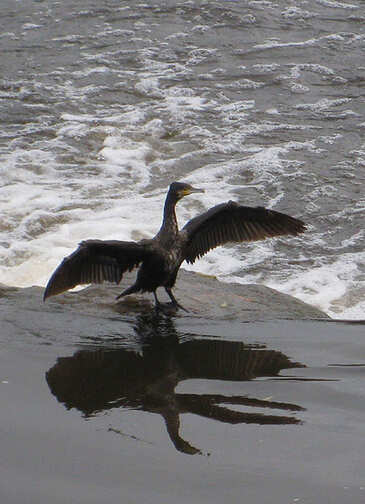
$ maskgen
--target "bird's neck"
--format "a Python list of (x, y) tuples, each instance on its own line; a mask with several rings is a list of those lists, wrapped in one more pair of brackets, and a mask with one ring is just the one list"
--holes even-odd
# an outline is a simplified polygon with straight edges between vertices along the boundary
[(167, 238), (170, 240), (174, 240), (178, 234), (179, 230), (178, 229), (178, 225), (176, 216), (175, 207), (177, 202), (175, 199), (167, 198), (164, 206), (163, 221), (160, 229), (158, 235), (160, 239)]

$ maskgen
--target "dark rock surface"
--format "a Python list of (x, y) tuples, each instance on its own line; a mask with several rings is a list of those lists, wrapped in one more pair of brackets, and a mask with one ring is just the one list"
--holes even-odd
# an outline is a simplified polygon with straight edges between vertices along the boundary
[[(181, 270), (174, 291), (176, 298), (189, 312), (181, 310), (172, 314), (180, 318), (202, 317), (215, 320), (220, 319), (246, 322), (250, 321), (280, 319), (316, 319), (329, 318), (326, 314), (318, 309), (290, 296), (286, 295), (262, 285), (251, 285), (231, 284), (220, 282), (216, 278)], [(42, 302), (43, 289), (39, 287), (33, 287), (24, 289), (5, 286), (0, 286), (0, 309), (7, 311), (9, 320), (11, 310), (15, 310), (17, 320), (21, 315), (20, 310), (35, 311), (44, 313), (66, 311), (78, 312), (84, 315), (88, 313), (100, 317), (108, 317), (113, 314), (131, 315), (151, 311), (154, 305), (153, 296), (149, 293), (129, 296), (116, 303), (115, 298), (123, 289), (134, 281), (135, 274), (127, 274), (120, 285), (94, 285), (77, 292), (70, 292), (50, 298), (46, 303)], [(158, 294), (161, 301), (165, 303), (167, 299), (163, 289), (159, 289)]]

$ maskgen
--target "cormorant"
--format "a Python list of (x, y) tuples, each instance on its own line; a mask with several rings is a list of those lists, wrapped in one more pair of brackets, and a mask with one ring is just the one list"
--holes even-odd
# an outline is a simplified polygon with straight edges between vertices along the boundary
[(175, 283), (178, 271), (183, 261), (193, 263), (213, 248), (231, 242), (255, 241), (270, 237), (285, 235), (295, 236), (305, 231), (306, 227), (302, 221), (281, 213), (261, 207), (252, 207), (242, 206), (232, 201), (220, 204), (187, 222), (179, 232), (175, 211), (176, 203), (183, 197), (192, 193), (205, 192), (185, 183), (173, 182), (170, 186), (165, 202), (163, 220), (160, 230), (154, 238), (133, 242), (110, 240), (87, 240), (80, 243), (76, 251), (66, 257), (53, 273), (46, 287), (43, 299), (63, 292), (80, 284), (100, 283), (107, 281), (119, 284), (125, 271), (130, 271), (140, 265), (135, 283), (120, 294), (117, 299), (136, 292), (153, 292), (157, 308), (160, 304), (155, 291), (160, 287), (164, 287), (175, 308), (179, 307), (184, 309), (176, 300), (171, 290)]

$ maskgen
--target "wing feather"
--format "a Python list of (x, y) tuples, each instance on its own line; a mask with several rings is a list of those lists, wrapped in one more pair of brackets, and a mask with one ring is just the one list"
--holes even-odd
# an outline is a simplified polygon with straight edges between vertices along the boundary
[(296, 236), (305, 231), (306, 227), (303, 222), (288, 215), (261, 207), (251, 207), (243, 206), (231, 201), (216, 206), (199, 216), (189, 221), (182, 230), (186, 238), (186, 243), (184, 252), (186, 261), (192, 263), (210, 250), (220, 245), (230, 242), (255, 241), (282, 235), (289, 235)]
[(116, 283), (120, 282), (124, 273), (132, 270), (140, 264), (151, 252), (147, 241), (138, 243), (132, 242), (114, 241), (88, 240), (80, 243), (78, 249), (64, 259), (54, 272), (49, 280), (45, 290), (43, 299), (45, 300), (49, 297), (63, 292), (81, 284), (97, 283), (101, 283), (105, 281)]

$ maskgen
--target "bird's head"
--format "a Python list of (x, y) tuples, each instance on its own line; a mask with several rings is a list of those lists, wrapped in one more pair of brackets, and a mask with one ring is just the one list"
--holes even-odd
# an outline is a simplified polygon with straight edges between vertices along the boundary
[(192, 193), (201, 193), (205, 191), (203, 189), (195, 188), (189, 184), (186, 183), (174, 182), (170, 185), (169, 191), (169, 195), (174, 197), (177, 201), (186, 196)]

